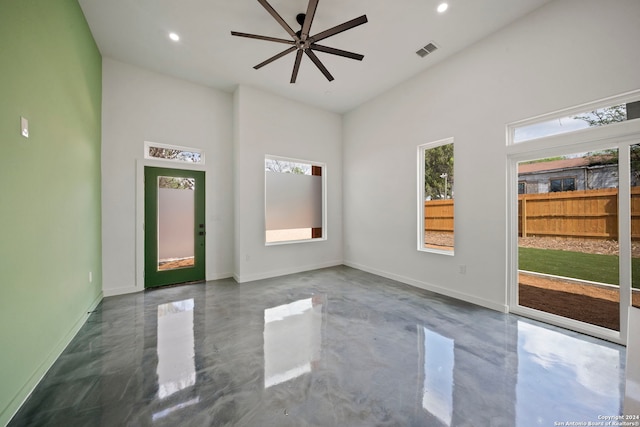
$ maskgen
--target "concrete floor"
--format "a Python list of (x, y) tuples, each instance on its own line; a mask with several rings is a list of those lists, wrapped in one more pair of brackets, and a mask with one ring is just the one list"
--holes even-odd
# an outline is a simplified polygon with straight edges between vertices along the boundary
[(516, 316), (507, 315), (417, 289), (347, 267), (337, 267), (242, 284), (226, 280), (147, 291), (143, 293), (105, 298), (14, 418), (10, 426), (314, 426), (552, 426), (570, 422), (599, 422), (599, 418), (623, 413), (625, 347)]

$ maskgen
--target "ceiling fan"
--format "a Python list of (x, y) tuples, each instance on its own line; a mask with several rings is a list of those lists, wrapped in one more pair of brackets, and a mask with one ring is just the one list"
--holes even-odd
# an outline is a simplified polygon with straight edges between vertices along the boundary
[(317, 44), (317, 42), (368, 22), (366, 14), (311, 36), (310, 31), (319, 0), (309, 0), (307, 12), (298, 14), (295, 20), (301, 25), (301, 29), (295, 33), (293, 30), (266, 0), (257, 0), (274, 18), (284, 29), (291, 36), (292, 40), (232, 31), (232, 35), (292, 45), (285, 50), (253, 67), (256, 70), (292, 52), (297, 51), (290, 82), (295, 84), (303, 54), (307, 55), (329, 81), (335, 80), (334, 78), (316, 55), (313, 50), (361, 61), (365, 57), (359, 54)]

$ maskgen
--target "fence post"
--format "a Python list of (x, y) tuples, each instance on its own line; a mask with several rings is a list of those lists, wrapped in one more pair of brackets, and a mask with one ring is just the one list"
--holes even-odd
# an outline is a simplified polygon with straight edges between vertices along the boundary
[(521, 237), (527, 237), (527, 218), (526, 199), (526, 195), (523, 195), (521, 199)]

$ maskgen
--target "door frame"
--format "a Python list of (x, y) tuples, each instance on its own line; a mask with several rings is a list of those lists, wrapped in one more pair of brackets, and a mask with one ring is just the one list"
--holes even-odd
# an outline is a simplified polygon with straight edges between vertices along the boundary
[[(209, 187), (208, 182), (208, 176), (205, 165), (182, 162), (172, 162), (164, 160), (140, 159), (136, 159), (136, 177), (135, 181), (136, 191), (135, 234), (135, 292), (142, 291), (145, 289), (144, 271), (145, 265), (145, 236), (144, 225), (145, 205), (144, 172), (146, 166), (171, 169), (201, 171), (205, 172), (205, 188)], [(209, 217), (208, 198), (205, 191), (205, 230), (209, 229)], [(205, 234), (205, 254), (209, 252), (210, 244), (209, 242), (211, 233)], [(206, 275), (209, 269), (208, 257), (205, 256), (205, 280), (207, 279)]]
[(565, 134), (547, 137), (507, 146), (507, 292), (509, 311), (513, 313), (614, 342), (626, 346), (628, 325), (627, 313), (631, 302), (631, 251), (630, 228), (630, 201), (628, 197), (618, 197), (618, 217), (619, 236), (630, 236), (626, 239), (619, 238), (620, 304), (620, 332), (518, 305), (518, 175), (517, 166), (518, 162), (536, 158), (549, 157), (562, 154), (593, 151), (606, 148), (619, 148), (619, 163), (618, 167), (619, 181), (619, 195), (628, 195), (630, 190), (629, 146), (640, 143), (640, 121), (635, 120), (602, 127), (592, 128)]

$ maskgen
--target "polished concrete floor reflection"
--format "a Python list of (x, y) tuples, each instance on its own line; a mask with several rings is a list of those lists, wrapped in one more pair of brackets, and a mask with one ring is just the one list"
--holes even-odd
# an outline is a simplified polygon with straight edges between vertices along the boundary
[(552, 426), (556, 423), (598, 421), (598, 417), (622, 413), (625, 347), (515, 316), (507, 315), (416, 289), (347, 267), (337, 267), (243, 284), (226, 280), (154, 290), (132, 295), (105, 298), (9, 425), (15, 426), (316, 426)]

